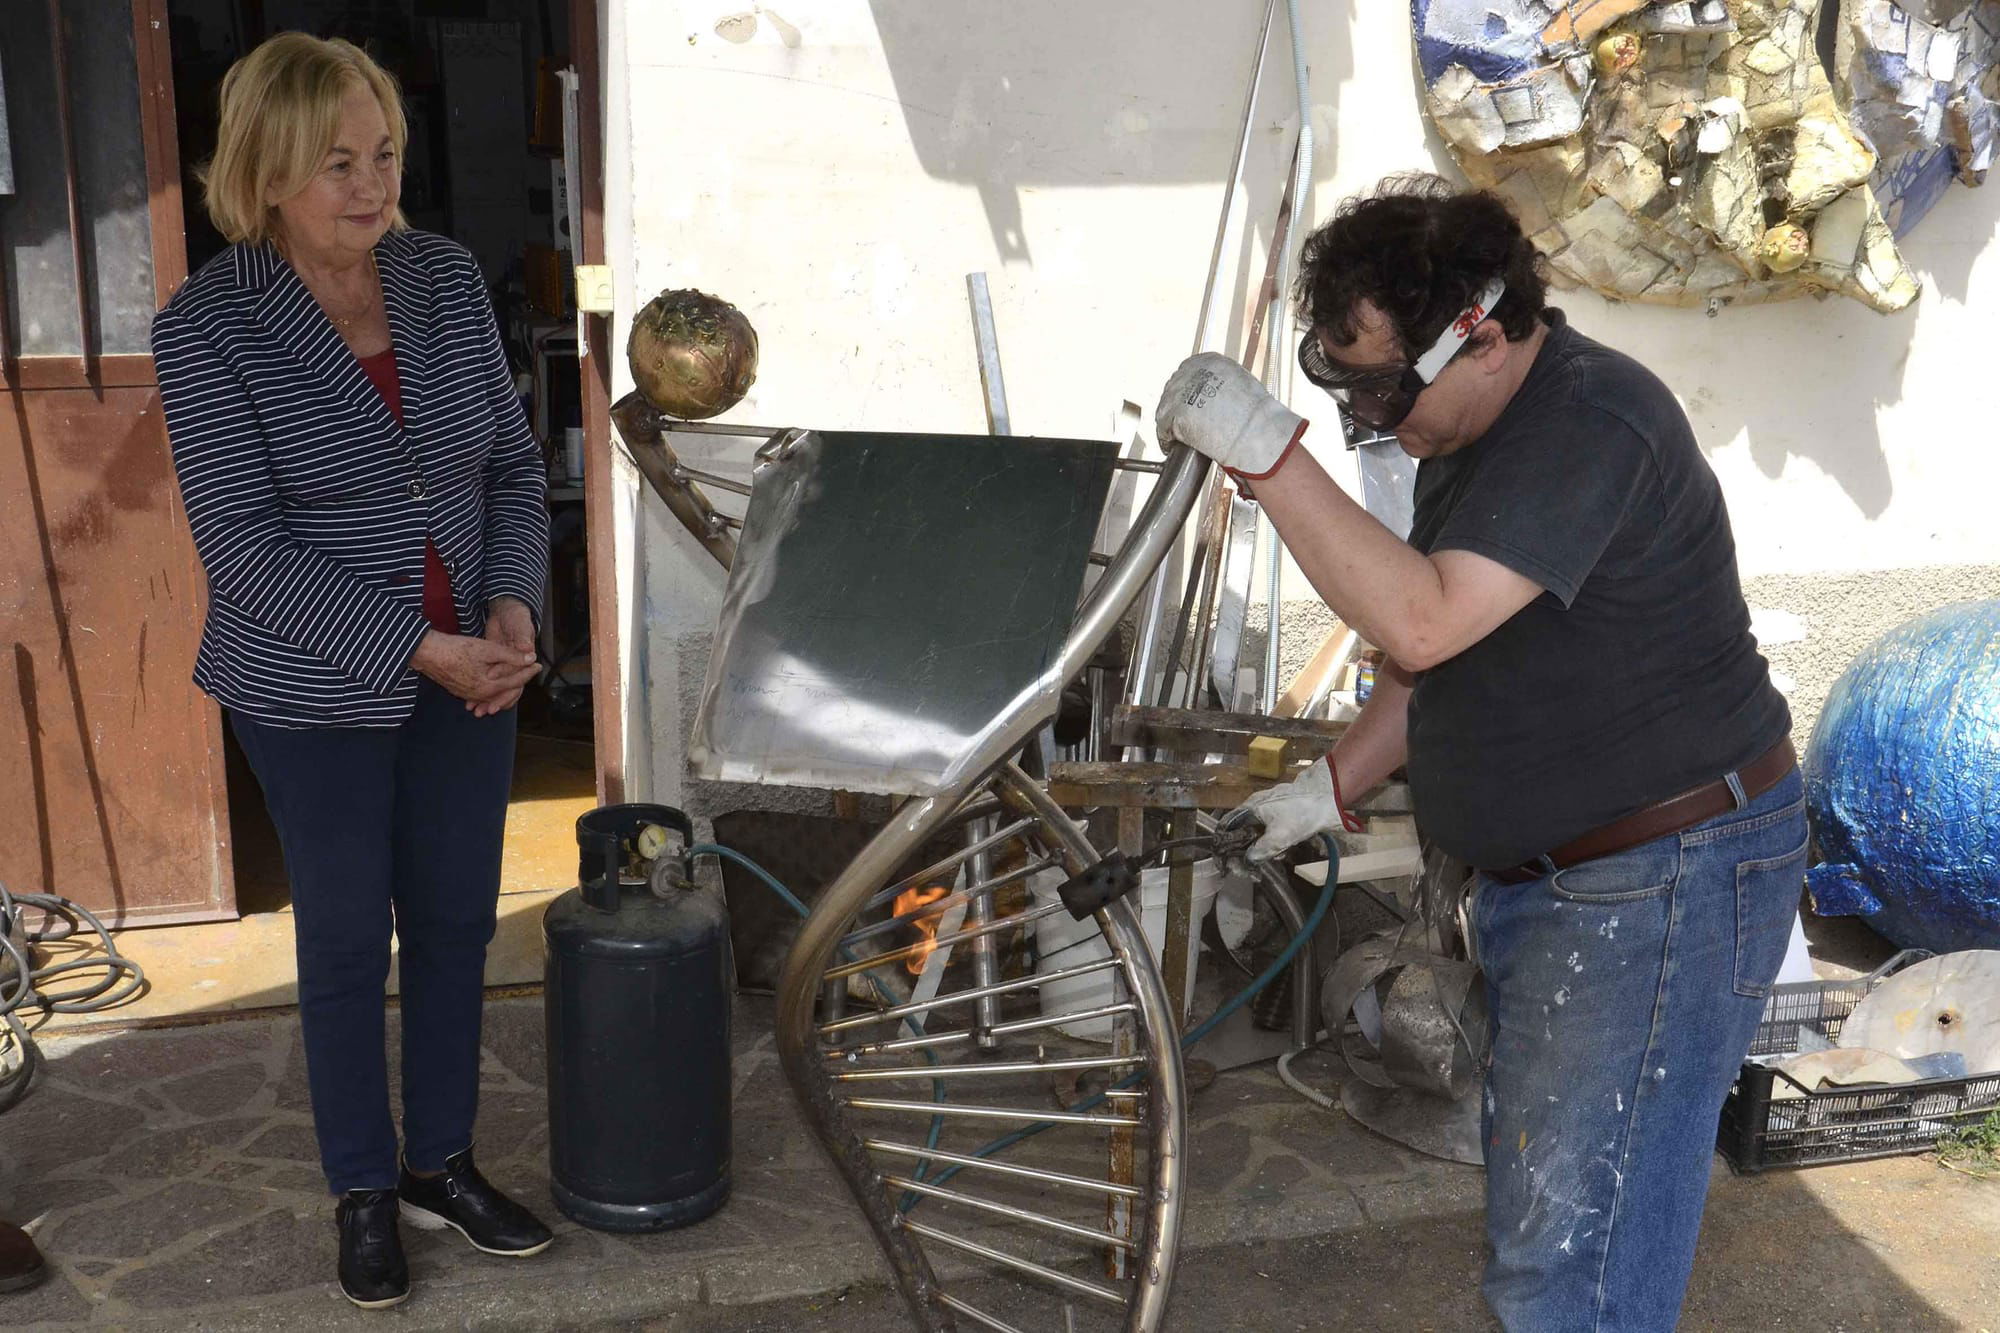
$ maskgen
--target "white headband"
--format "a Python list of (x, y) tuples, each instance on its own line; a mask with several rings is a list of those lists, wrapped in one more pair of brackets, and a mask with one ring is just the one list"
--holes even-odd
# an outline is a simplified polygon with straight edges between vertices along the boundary
[(1505, 293), (1506, 288), (1503, 280), (1497, 277), (1446, 328), (1435, 342), (1416, 362), (1414, 369), (1426, 385), (1431, 383), (1463, 345), (1477, 325), (1486, 318)]

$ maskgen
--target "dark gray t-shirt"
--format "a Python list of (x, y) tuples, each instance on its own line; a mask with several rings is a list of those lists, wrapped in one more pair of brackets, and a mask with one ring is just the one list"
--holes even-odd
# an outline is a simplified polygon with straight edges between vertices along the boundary
[(1789, 731), (1789, 712), (1750, 633), (1723, 496), (1679, 405), (1663, 383), (1639, 363), (1578, 333), (1551, 310), (1549, 336), (1521, 387), (1495, 424), (1475, 444), (1419, 464), (1411, 544), (1426, 553), (1457, 549), (1483, 555), (1535, 581), (1546, 591), (1480, 642), (1417, 677), (1409, 712), (1408, 771), (1420, 825), (1442, 848), (1476, 866), (1498, 868), (1521, 863), (1600, 825), (1740, 768)]

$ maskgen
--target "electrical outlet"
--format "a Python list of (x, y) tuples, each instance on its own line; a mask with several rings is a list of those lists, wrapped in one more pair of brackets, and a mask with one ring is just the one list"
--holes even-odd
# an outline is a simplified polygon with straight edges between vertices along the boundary
[(615, 288), (612, 267), (605, 265), (578, 265), (575, 269), (577, 309), (582, 313), (608, 315), (614, 312)]

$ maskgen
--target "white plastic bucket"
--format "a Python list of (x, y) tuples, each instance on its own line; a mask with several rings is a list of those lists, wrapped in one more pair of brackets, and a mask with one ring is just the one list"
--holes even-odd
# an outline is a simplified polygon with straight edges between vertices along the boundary
[[(1109, 957), (1109, 949), (1093, 917), (1078, 921), (1062, 910), (1037, 921), (1038, 975), (1045, 975)], [(1044, 984), (1039, 988), (1042, 1013), (1047, 1016), (1102, 1007), (1114, 1002), (1114, 970), (1106, 970)], [(1207, 916), (1225, 879), (1216, 861), (1210, 859), (1195, 866), (1183, 1005), (1192, 1004), (1200, 944), (1200, 923)], [(1139, 893), (1143, 931), (1157, 965), (1162, 962), (1165, 944), (1169, 871), (1164, 868), (1142, 870)], [(1112, 1037), (1112, 1018), (1101, 1017), (1058, 1026), (1057, 1031), (1078, 1039), (1108, 1043)], [(1060, 871), (1044, 871), (1029, 882), (1036, 907), (1060, 902), (1059, 889), (1066, 877)]]

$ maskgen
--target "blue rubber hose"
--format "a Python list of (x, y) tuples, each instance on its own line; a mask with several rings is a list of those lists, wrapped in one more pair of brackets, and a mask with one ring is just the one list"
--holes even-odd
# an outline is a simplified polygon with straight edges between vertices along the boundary
[[(702, 843), (689, 847), (688, 856), (707, 855), (736, 862), (756, 876), (803, 919), (809, 915), (809, 908), (775, 876), (748, 856), (720, 844)], [(935, 1150), (942, 1131), (943, 1115), (933, 1115), (925, 1146), (927, 1150)], [(893, 1005), (894, 1001), (871, 975), (861, 973), (885, 1004)], [(934, 1102), (941, 1103), (948, 1099), (942, 1080), (931, 1079)], [(913, 1171), (914, 1179), (924, 1182), (930, 1159), (918, 1160)], [(926, 1035), (911, 1016), (902, 1021), (914, 1036)], [(937, 1064), (937, 1056), (929, 1048), (918, 1048), (928, 1063)], [(906, 1211), (918, 1196), (911, 1192), (906, 1192), (900, 1206)], [(843, 946), (840, 951), (845, 961), (856, 961), (853, 952)]]

